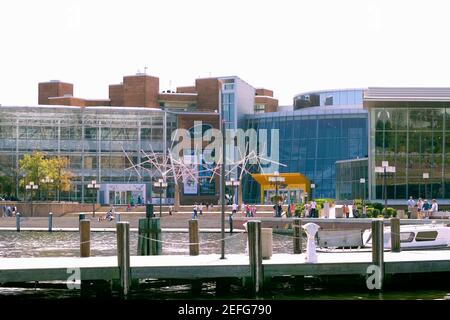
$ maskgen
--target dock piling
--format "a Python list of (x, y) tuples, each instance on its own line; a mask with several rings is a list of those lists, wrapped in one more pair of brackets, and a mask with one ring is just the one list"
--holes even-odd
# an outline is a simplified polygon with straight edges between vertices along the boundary
[(378, 273), (379, 278), (377, 279), (379, 284), (375, 289), (381, 290), (383, 289), (384, 277), (384, 228), (383, 219), (372, 220), (372, 263), (379, 268), (379, 275)]
[(196, 219), (192, 219), (190, 220), (189, 221), (189, 254), (193, 256), (198, 255), (199, 255), (199, 233), (198, 220)]
[(116, 226), (117, 234), (117, 254), (119, 271), (120, 281), (121, 294), (125, 297), (127, 296), (130, 290), (131, 279), (130, 258), (130, 252), (129, 229), (129, 222), (117, 222)]
[(248, 236), (249, 252), (250, 268), (252, 288), (254, 294), (258, 295), (262, 291), (264, 278), (263, 271), (262, 260), (261, 221), (256, 220), (248, 221)]
[(20, 213), (16, 213), (16, 228), (17, 232), (20, 232), (20, 222), (21, 224), (20, 217)]
[(301, 224), (302, 226), (301, 219), (299, 218), (294, 218), (293, 226), (294, 238), (293, 236), (294, 246), (294, 254), (301, 254), (302, 252), (302, 233)]
[(160, 239), (161, 241), (161, 235), (160, 218), (143, 218), (139, 220), (138, 235), (138, 255), (161, 255), (162, 249)]
[(400, 219), (398, 218), (392, 218), (390, 219), (391, 231), (391, 252), (399, 252), (401, 251), (400, 234)]
[(51, 212), (49, 212), (48, 221), (48, 231), (51, 232), (52, 232), (53, 217), (53, 213)]
[(80, 257), (89, 257), (90, 255), (90, 220), (84, 219), (82, 220), (81, 220), (79, 224), (80, 240)]

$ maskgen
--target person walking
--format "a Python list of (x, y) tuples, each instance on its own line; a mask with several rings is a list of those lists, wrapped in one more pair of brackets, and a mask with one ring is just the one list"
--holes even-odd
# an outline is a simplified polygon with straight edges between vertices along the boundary
[(236, 203), (233, 203), (232, 208), (232, 214), (236, 214), (238, 207)]
[(197, 219), (198, 215), (197, 216), (198, 208), (197, 203), (195, 203), (193, 208), (193, 212), (192, 219)]
[(172, 215), (173, 211), (173, 207), (171, 204), (169, 207), (169, 215)]
[(251, 208), (251, 216), (254, 217), (256, 216), (256, 207), (254, 203)]
[(317, 218), (316, 209), (316, 203), (313, 199), (313, 201), (311, 201), (311, 217), (316, 218)]
[(407, 202), (408, 211), (407, 212), (408, 219), (410, 219), (411, 215), (411, 214), (416, 203), (415, 202), (412, 196), (410, 196), (408, 201)]
[(246, 217), (250, 217), (251, 216), (250, 211), (250, 207), (248, 203), (245, 208), (245, 215)]
[(432, 199), (432, 203), (430, 211), (430, 215), (428, 216), (432, 217), (437, 215), (438, 209), (438, 204), (436, 200), (437, 199)]
[(199, 212), (201, 216), (203, 212), (203, 203), (200, 203), (198, 209), (199, 207)]
[(428, 219), (429, 217), (431, 206), (428, 201), (429, 200), (425, 199), (424, 200), (422, 207), (422, 214), (423, 218)]

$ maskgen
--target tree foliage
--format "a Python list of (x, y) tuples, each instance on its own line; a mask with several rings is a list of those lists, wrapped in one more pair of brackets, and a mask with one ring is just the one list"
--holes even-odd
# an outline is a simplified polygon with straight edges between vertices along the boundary
[[(53, 190), (64, 191), (70, 191), (73, 175), (67, 168), (69, 164), (69, 160), (64, 157), (46, 157), (42, 152), (34, 152), (30, 155), (25, 155), (19, 162), (19, 166), (22, 177), (19, 183), (21, 187), (25, 187), (29, 182), (33, 182), (38, 185), (41, 190), (49, 191)], [(42, 183), (41, 181), (47, 177), (54, 181), (50, 183)]]

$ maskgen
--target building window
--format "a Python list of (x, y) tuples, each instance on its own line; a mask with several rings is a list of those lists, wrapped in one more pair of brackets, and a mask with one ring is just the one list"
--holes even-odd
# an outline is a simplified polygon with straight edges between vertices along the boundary
[(260, 113), (264, 113), (265, 111), (265, 105), (263, 104), (257, 104), (254, 106), (254, 110), (255, 114)]
[(234, 90), (234, 83), (225, 83), (223, 86), (223, 90), (225, 91)]

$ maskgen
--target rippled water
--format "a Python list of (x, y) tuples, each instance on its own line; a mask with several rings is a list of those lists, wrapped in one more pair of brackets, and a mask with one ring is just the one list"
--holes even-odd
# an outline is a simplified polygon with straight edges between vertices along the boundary
[[(393, 300), (450, 299), (449, 287), (438, 279), (427, 280), (417, 286), (407, 287), (403, 286), (380, 293), (374, 293), (361, 286), (362, 279), (352, 278), (331, 284), (322, 278), (307, 277), (301, 289), (296, 286), (291, 277), (281, 277), (273, 280), (270, 289), (264, 294), (263, 299), (306, 300), (312, 299), (319, 300), (337, 299), (350, 300), (384, 299)], [(0, 258), (25, 257), (38, 257), (79, 256), (79, 234), (75, 232), (22, 232), (6, 231), (0, 233)], [(215, 282), (203, 283), (201, 291), (193, 294), (191, 290), (191, 284), (160, 280), (141, 283), (139, 289), (132, 292), (131, 299), (242, 299), (251, 298), (242, 287), (241, 283), (236, 282), (232, 283), (229, 292), (217, 296)], [(63, 284), (57, 287), (53, 284), (46, 288), (40, 287), (34, 288), (32, 284), (27, 288), (0, 287), (0, 297), (16, 297), (22, 299), (55, 299), (76, 298), (80, 297), (80, 290), (66, 290)], [(112, 232), (91, 232), (91, 256), (107, 256), (116, 254), (116, 234)], [(184, 255), (189, 254), (188, 240), (188, 233), (162, 233), (162, 254), (169, 255)], [(200, 233), (200, 254), (220, 253), (220, 233)], [(247, 233), (230, 235), (226, 233), (226, 253), (245, 253), (247, 240)], [(292, 237), (273, 234), (273, 253), (291, 253), (293, 249)], [(130, 232), (130, 246), (133, 253), (137, 252), (137, 232)]]
[[(0, 233), (0, 257), (36, 257), (79, 256), (79, 234), (76, 232), (32, 232), (26, 231), (22, 232), (6, 231)], [(116, 254), (116, 234), (113, 232), (91, 232), (91, 256), (110, 256)], [(178, 254), (183, 255), (189, 254), (189, 249), (188, 245), (189, 239), (188, 233), (162, 233), (162, 254), (167, 255), (174, 255)], [(220, 253), (221, 243), (221, 233), (199, 233), (200, 250), (200, 254)], [(245, 253), (247, 240), (247, 233), (233, 233), (231, 236), (228, 232), (226, 235), (225, 248), (226, 252), (234, 254)], [(273, 237), (273, 253), (289, 253), (293, 251), (293, 246), (292, 237), (274, 234)], [(132, 253), (137, 253), (137, 240), (138, 236), (137, 232), (130, 232), (130, 248)]]

